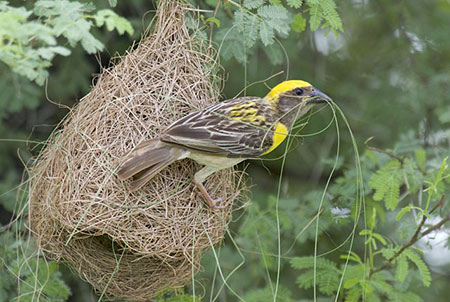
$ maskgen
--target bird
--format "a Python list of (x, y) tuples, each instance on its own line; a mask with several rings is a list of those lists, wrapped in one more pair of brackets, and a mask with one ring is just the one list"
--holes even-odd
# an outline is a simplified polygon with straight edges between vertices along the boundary
[(193, 177), (194, 182), (212, 210), (222, 209), (225, 205), (218, 205), (220, 198), (215, 199), (210, 196), (203, 184), (207, 177), (220, 170), (232, 167), (246, 159), (258, 158), (275, 150), (287, 137), (295, 121), (305, 114), (316, 104), (333, 102), (331, 98), (304, 80), (286, 80), (273, 87), (265, 97), (253, 97), (249, 96), (230, 99), (209, 106), (199, 111), (192, 112), (174, 122), (154, 138), (146, 140), (139, 144), (130, 152), (122, 158), (117, 174), (120, 180), (132, 179), (129, 189), (134, 192), (140, 189), (164, 168), (176, 161), (189, 158), (204, 166)]

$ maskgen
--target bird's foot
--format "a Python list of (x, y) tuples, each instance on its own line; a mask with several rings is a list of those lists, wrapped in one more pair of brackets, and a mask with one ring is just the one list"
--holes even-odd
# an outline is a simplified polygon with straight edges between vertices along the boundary
[(205, 187), (204, 187), (202, 183), (197, 183), (197, 186), (202, 194), (206, 200), (208, 204), (213, 211), (217, 211), (217, 210), (225, 208), (225, 205), (217, 205), (217, 203), (223, 201), (223, 200), (224, 199), (220, 198), (213, 199), (207, 191)]
[(217, 202), (220, 202), (224, 200), (221, 198), (217, 198), (215, 199), (207, 200), (210, 207), (215, 211), (217, 211), (217, 210), (226, 208), (226, 206), (224, 205), (217, 205)]

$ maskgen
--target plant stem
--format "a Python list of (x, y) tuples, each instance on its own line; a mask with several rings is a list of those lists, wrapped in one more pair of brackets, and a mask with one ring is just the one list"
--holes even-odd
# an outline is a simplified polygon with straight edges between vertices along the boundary
[(243, 7), (239, 4), (231, 0), (226, 0), (226, 2), (228, 2), (233, 5), (237, 6), (237, 7), (241, 8)]
[(370, 146), (368, 145), (369, 141), (373, 139), (373, 137), (369, 137), (365, 142), (366, 148), (370, 150), (385, 154), (389, 156), (394, 159), (398, 160), (403, 167), (404, 161), (404, 159), (399, 157), (396, 155), (388, 151), (375, 147)]

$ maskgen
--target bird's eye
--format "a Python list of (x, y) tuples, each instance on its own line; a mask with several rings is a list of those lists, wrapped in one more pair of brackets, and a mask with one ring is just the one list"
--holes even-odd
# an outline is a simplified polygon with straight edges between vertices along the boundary
[(302, 88), (296, 88), (295, 87), (294, 92), (297, 96), (299, 96), (303, 95), (304, 91)]

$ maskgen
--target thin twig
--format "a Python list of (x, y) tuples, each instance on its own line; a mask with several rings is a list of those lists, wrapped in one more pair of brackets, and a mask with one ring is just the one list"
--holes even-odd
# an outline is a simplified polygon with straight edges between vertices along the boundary
[(231, 0), (226, 0), (226, 2), (228, 2), (233, 5), (239, 8), (241, 8), (243, 7), (239, 4)]
[[(214, 22), (209, 22), (211, 23), (210, 26), (210, 30), (209, 45), (210, 49), (212, 46), (212, 38), (213, 34)], [(217, 3), (217, 4), (214, 11), (213, 15), (214, 19), (216, 16), (221, 3), (221, 0), (218, 0)]]
[(399, 157), (391, 152), (375, 147), (369, 146), (368, 144), (373, 138), (374, 137), (369, 137), (365, 142), (367, 149), (381, 153), (385, 154), (399, 161), (401, 164), (402, 166), (404, 163), (404, 159)]

